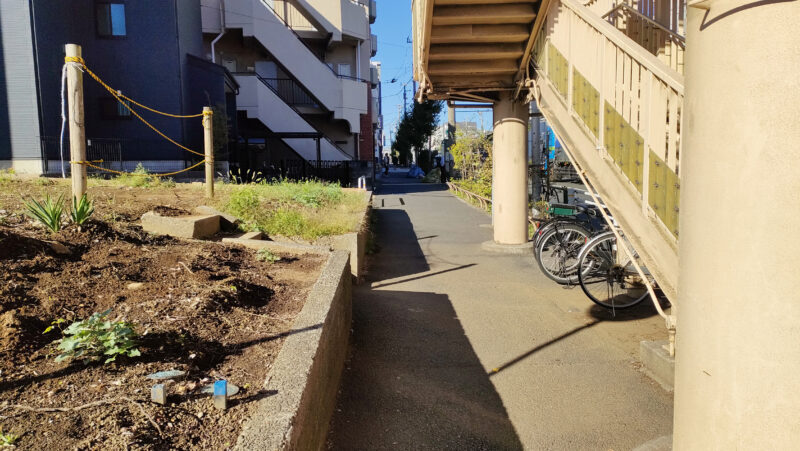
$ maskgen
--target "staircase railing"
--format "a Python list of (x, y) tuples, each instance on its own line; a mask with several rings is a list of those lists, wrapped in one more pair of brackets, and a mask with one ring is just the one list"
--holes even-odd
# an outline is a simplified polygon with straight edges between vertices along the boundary
[(321, 138), (330, 143), (330, 145), (342, 152), (345, 155), (349, 155), (324, 133), (312, 123), (305, 118), (295, 105), (285, 101), (276, 87), (271, 84), (269, 79), (262, 77), (256, 73), (252, 72), (240, 72), (233, 74), (239, 76), (254, 76), (263, 84), (280, 98), (301, 118), (305, 121), (307, 125), (320, 134)]
[(626, 3), (620, 3), (603, 16), (612, 25), (652, 54), (678, 72), (683, 74), (685, 44), (685, 38), (679, 34), (638, 11), (638, 10)]
[(319, 107), (318, 102), (310, 95), (295, 81), (289, 78), (271, 78), (265, 77), (261, 80), (266, 83), (288, 104), (298, 106), (315, 107)]

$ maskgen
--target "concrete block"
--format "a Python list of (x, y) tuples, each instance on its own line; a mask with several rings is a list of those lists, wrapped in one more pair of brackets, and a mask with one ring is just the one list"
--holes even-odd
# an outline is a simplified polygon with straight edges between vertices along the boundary
[(152, 212), (147, 212), (142, 217), (142, 226), (145, 232), (162, 235), (167, 235), (175, 237), (199, 239), (210, 237), (216, 234), (220, 231), (220, 216), (216, 215), (206, 216), (162, 216)]
[(203, 216), (210, 216), (215, 215), (220, 216), (220, 227), (226, 231), (234, 231), (238, 229), (238, 224), (242, 221), (233, 215), (227, 214), (209, 206), (199, 206), (194, 209), (195, 214)]
[(264, 237), (263, 236), (262, 232), (261, 232), (255, 231), (257, 232), (249, 232), (245, 233), (240, 236), (236, 237), (237, 238), (251, 240), (260, 240)]
[(668, 343), (665, 339), (664, 341), (640, 341), (640, 359), (643, 364), (643, 369), (646, 374), (656, 381), (665, 389), (669, 391), (673, 391), (674, 383), (675, 362), (674, 357), (669, 357), (669, 353), (665, 347)]
[(223, 238), (222, 242), (228, 244), (236, 244), (256, 250), (267, 249), (272, 252), (282, 253), (292, 255), (319, 254), (326, 254), (330, 253), (330, 249), (322, 246), (313, 246), (301, 244), (252, 239), (234, 238)]

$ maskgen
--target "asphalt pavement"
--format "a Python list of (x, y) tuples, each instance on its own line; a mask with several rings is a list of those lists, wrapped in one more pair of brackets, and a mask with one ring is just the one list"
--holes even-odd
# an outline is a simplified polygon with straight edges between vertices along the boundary
[(373, 203), (378, 252), (370, 257), (366, 283), (354, 288), (354, 316), (351, 346), (328, 442), (329, 449), (468, 450), (503, 449), (562, 450), (627, 450), (672, 432), (672, 396), (642, 373), (637, 359), (639, 340), (666, 339), (663, 323), (649, 304), (615, 316), (591, 303), (578, 288), (562, 288), (541, 274), (532, 257), (496, 254), (481, 250), (480, 243), (491, 239), (490, 217), (450, 194), (442, 184), (423, 184), (396, 171), (380, 182)]

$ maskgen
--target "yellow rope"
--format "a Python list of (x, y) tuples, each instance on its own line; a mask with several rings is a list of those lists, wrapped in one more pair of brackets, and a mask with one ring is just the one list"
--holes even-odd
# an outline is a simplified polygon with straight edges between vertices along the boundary
[(163, 112), (142, 104), (118, 92), (104, 82), (86, 66), (85, 61), (80, 57), (65, 57), (65, 62), (72, 62), (80, 64), (85, 71), (94, 79), (110, 92), (114, 93), (121, 98), (137, 106), (157, 114), (175, 118), (197, 118), (203, 116), (203, 113), (191, 115), (179, 115)]
[(103, 171), (120, 175), (124, 175), (126, 174), (136, 176), (142, 176), (165, 177), (175, 175), (186, 172), (199, 166), (207, 162), (203, 160), (198, 163), (194, 165), (181, 170), (168, 173), (142, 173), (128, 172), (118, 171), (101, 167), (93, 164), (89, 161), (71, 161), (70, 164), (79, 164), (94, 168)]
[[(83, 70), (102, 86), (129, 111), (151, 129), (166, 140), (178, 147), (186, 151), (199, 156), (205, 157), (204, 153), (197, 152), (177, 142), (156, 128), (135, 111), (128, 104), (123, 101), (123, 98), (128, 100), (126, 97), (119, 94), (111, 87), (105, 83), (85, 65), (85, 61), (79, 57), (65, 57), (65, 62), (69, 63), (70, 62), (81, 64)], [(205, 112), (200, 114), (192, 116), (182, 116), (185, 117), (192, 117), (209, 116)], [(142, 106), (135, 102), (131, 102), (138, 105)], [(155, 111), (146, 107), (144, 107), (152, 111)]]

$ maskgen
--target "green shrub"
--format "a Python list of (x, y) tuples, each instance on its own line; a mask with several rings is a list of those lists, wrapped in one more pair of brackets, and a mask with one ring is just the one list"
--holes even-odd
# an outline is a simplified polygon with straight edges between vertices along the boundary
[(271, 264), (281, 260), (281, 257), (275, 254), (266, 248), (262, 248), (257, 251), (257, 259), (263, 262), (267, 262)]
[(247, 222), (253, 222), (259, 215), (260, 211), (260, 198), (254, 187), (248, 186), (236, 190), (231, 194), (225, 207), (225, 210), (237, 217)]
[[(126, 355), (130, 357), (135, 357), (141, 355), (136, 346), (136, 340), (137, 335), (130, 323), (119, 321), (113, 322), (106, 319), (112, 309), (99, 313), (95, 313), (87, 319), (72, 323), (63, 332), (64, 338), (60, 339), (58, 348), (63, 352), (55, 358), (57, 362), (69, 359), (81, 359), (85, 362), (96, 361), (105, 358), (104, 363), (109, 363), (113, 361), (120, 355)], [(45, 334), (53, 329), (53, 325), (46, 329)], [(61, 323), (64, 320), (55, 320), (54, 325)]]
[(94, 211), (94, 206), (92, 201), (89, 201), (87, 196), (85, 193), (79, 201), (74, 195), (72, 201), (71, 219), (75, 224), (82, 225), (87, 221)]
[(54, 233), (59, 231), (61, 227), (61, 220), (64, 209), (64, 201), (63, 196), (59, 196), (55, 201), (48, 194), (42, 202), (39, 202), (34, 199), (24, 201), (27, 215), (43, 224), (49, 231)]

